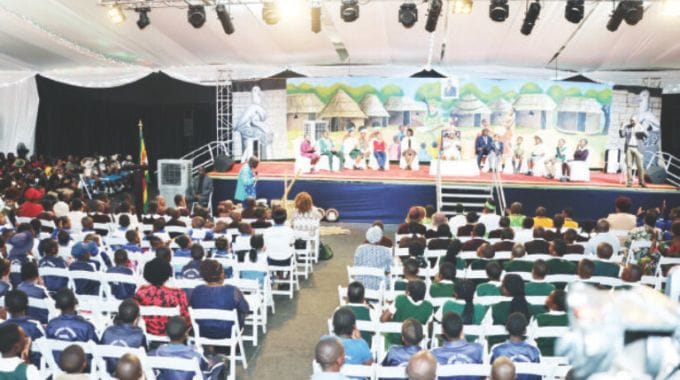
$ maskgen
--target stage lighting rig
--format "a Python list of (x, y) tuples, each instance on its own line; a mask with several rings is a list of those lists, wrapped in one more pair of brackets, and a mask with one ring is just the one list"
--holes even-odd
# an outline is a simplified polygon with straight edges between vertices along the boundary
[(437, 26), (438, 20), (440, 16), (442, 8), (442, 0), (429, 0), (428, 13), (425, 28), (425, 30), (431, 33), (435, 31)]
[(359, 7), (358, 0), (342, 0), (341, 9), (341, 18), (346, 22), (353, 22), (359, 18)]
[(200, 5), (190, 5), (187, 12), (187, 19), (190, 24), (195, 28), (201, 28), (206, 20), (206, 15), (204, 6)]
[(578, 24), (582, 20), (584, 16), (584, 0), (567, 0), (565, 7), (565, 19), (572, 23)]
[(269, 25), (274, 25), (278, 23), (281, 18), (281, 14), (279, 9), (279, 5), (277, 0), (269, 0), (263, 2), (262, 17), (265, 23)]
[(319, 33), (321, 30), (321, 4), (320, 0), (312, 1), (311, 12), (311, 29), (313, 33)]
[(525, 14), (525, 16), (520, 32), (525, 35), (530, 35), (532, 31), (536, 21), (538, 18), (541, 10), (541, 6), (538, 0), (536, 0), (530, 4)]
[(642, 0), (623, 0), (620, 1), (610, 17), (610, 19), (607, 24), (607, 29), (612, 32), (616, 31), (624, 19), (628, 25), (636, 25), (643, 17), (644, 10)]
[(235, 30), (230, 14), (228, 10), (224, 4), (219, 4), (215, 9), (219, 20), (222, 26), (225, 33), (229, 35), (234, 34)]
[(417, 7), (415, 3), (404, 3), (400, 6), (399, 15), (399, 22), (406, 28), (410, 28), (417, 22), (418, 18), (418, 11)]
[(126, 18), (125, 13), (124, 13), (122, 8), (119, 4), (115, 4), (109, 9), (107, 13), (111, 20), (114, 24), (120, 24), (124, 22)]
[(509, 14), (509, 9), (508, 0), (491, 0), (489, 8), (489, 16), (492, 20), (497, 22), (501, 22), (505, 21)]
[(137, 23), (138, 28), (141, 30), (145, 28), (150, 24), (150, 20), (148, 14), (150, 12), (150, 8), (146, 7), (143, 8), (136, 8), (135, 10), (138, 14), (139, 12), (139, 17)]

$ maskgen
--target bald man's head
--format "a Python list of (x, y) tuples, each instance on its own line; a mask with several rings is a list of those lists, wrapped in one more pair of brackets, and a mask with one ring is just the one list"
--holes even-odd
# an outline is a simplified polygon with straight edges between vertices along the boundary
[(409, 380), (435, 380), (436, 376), (437, 362), (434, 356), (428, 350), (422, 350), (412, 356), (408, 363), (406, 370), (407, 375)]
[(515, 367), (512, 361), (508, 357), (501, 356), (494, 361), (492, 366), (491, 375), (491, 380), (513, 380), (516, 378)]
[(340, 368), (344, 363), (344, 348), (341, 342), (336, 338), (331, 337), (320, 340), (317, 344), (315, 350), (315, 359), (320, 365), (324, 372), (338, 372)]
[(143, 373), (141, 363), (138, 357), (131, 353), (127, 353), (120, 358), (116, 366), (115, 373), (117, 379), (122, 380), (138, 380), (143, 378)]

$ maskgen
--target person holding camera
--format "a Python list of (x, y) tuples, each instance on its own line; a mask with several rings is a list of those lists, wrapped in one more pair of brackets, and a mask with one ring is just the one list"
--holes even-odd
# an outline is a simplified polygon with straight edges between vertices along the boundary
[(627, 187), (631, 187), (633, 179), (632, 174), (633, 159), (635, 161), (640, 187), (647, 187), (644, 179), (645, 173), (643, 159), (643, 154), (639, 148), (642, 147), (644, 140), (649, 136), (642, 126), (633, 115), (628, 124), (619, 129), (619, 136), (624, 139), (624, 148), (626, 167), (626, 175)]

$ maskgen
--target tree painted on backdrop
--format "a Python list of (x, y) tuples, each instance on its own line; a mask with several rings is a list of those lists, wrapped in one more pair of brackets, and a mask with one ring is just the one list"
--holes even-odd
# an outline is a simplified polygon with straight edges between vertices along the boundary
[(426, 103), (428, 110), (428, 117), (436, 117), (438, 113), (439, 105), (441, 101), (441, 84), (438, 80), (437, 82), (425, 83), (418, 87), (415, 94), (415, 100)]
[(521, 88), (519, 92), (521, 94), (542, 94), (543, 92), (542, 88), (537, 84), (533, 82), (526, 82)]
[(404, 96), (404, 92), (402, 88), (395, 84), (388, 84), (383, 86), (378, 94), (378, 96), (384, 105), (390, 97), (397, 96), (399, 97)]

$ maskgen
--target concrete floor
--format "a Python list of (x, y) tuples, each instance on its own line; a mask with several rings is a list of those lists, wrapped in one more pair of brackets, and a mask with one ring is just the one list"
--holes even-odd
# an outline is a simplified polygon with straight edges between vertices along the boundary
[[(346, 235), (322, 236), (321, 240), (332, 247), (334, 254), (333, 260), (319, 262), (315, 267), (314, 272), (309, 279), (301, 281), (301, 288), (292, 301), (284, 296), (275, 296), (276, 314), (270, 314), (267, 334), (261, 336), (258, 347), (253, 348), (249, 341), (245, 343), (249, 369), (243, 370), (242, 366), (238, 365), (237, 376), (238, 380), (285, 379), (309, 379), (312, 373), (313, 350), (320, 337), (328, 333), (327, 321), (338, 305), (337, 286), (348, 284), (346, 266), (351, 265), (356, 247), (363, 242), (365, 231), (369, 226), (365, 224), (346, 224), (340, 223), (335, 225), (349, 229), (352, 234)], [(395, 226), (386, 226), (388, 237), (394, 234)]]

